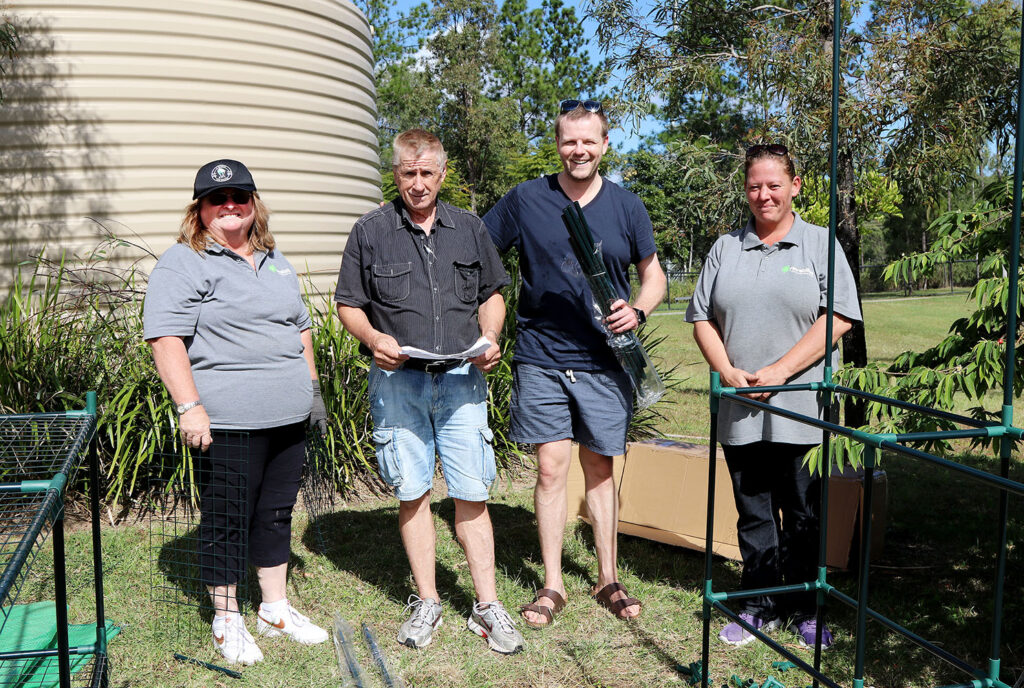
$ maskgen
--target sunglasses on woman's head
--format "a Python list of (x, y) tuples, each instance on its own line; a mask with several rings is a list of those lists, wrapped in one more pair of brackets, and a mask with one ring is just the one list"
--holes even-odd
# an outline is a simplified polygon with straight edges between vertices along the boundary
[(766, 151), (771, 155), (780, 156), (787, 156), (789, 152), (787, 147), (781, 144), (757, 144), (750, 147), (746, 150), (746, 158), (752, 158), (757, 157)]
[(230, 197), (235, 205), (247, 205), (251, 200), (252, 196), (251, 192), (239, 190), (228, 190), (224, 191), (213, 192), (206, 197), (211, 205), (219, 206), (225, 204)]
[(580, 107), (591, 113), (597, 113), (602, 111), (602, 105), (600, 101), (590, 100), (567, 99), (560, 102), (560, 112), (565, 113), (570, 112)]

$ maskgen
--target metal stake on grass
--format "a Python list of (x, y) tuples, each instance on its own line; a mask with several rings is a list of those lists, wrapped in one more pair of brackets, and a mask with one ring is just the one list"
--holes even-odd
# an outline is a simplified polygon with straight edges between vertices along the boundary
[(363, 623), (361, 627), (363, 635), (373, 658), (381, 673), (384, 683), (387, 688), (405, 688), (404, 682), (396, 675), (392, 671), (389, 663), (379, 647), (374, 634), (367, 624)]
[(334, 618), (334, 629), (333, 640), (338, 657), (339, 669), (344, 677), (346, 664), (351, 680), (347, 678), (343, 681), (343, 686), (349, 686), (353, 685), (357, 688), (365, 688), (365, 678), (354, 651), (353, 640), (354, 629), (341, 616), (336, 614)]

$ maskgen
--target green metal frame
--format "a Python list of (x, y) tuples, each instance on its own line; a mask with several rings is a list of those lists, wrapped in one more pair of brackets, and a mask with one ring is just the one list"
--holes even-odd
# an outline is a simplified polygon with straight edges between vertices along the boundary
[[(1024, 430), (1013, 426), (1013, 389), (1017, 319), (1017, 308), (1009, 308), (1007, 317), (1006, 354), (1001, 422), (986, 422), (834, 384), (827, 359), (821, 383), (752, 388), (722, 387), (718, 373), (711, 373), (710, 394), (711, 417), (705, 555), (705, 581), (703, 599), (702, 688), (709, 686), (710, 624), (712, 609), (724, 614), (812, 677), (813, 684), (839, 688), (840, 684), (821, 671), (822, 611), (826, 595), (856, 609), (856, 643), (853, 688), (863, 688), (866, 644), (866, 622), (869, 617), (973, 677), (970, 681), (942, 688), (1012, 688), (999, 679), (1010, 493), (1024, 497), (1024, 484), (1008, 478), (1013, 440), (1024, 438)], [(717, 592), (713, 589), (712, 554), (719, 400), (724, 399), (823, 429), (823, 456), (828, 458), (831, 434), (842, 435), (864, 445), (864, 493), (862, 514), (872, 514), (874, 475), (879, 451), (883, 450), (921, 460), (996, 487), (999, 491), (997, 540), (998, 545), (989, 659), (985, 669), (975, 667), (868, 607), (872, 518), (863, 516), (858, 587), (856, 599), (838, 590), (827, 582), (827, 519), (821, 520), (817, 579), (806, 583), (749, 590)], [(748, 624), (724, 604), (729, 600), (768, 594), (789, 594), (811, 590), (817, 591), (817, 639), (811, 664)], [(843, 394), (923, 413), (964, 425), (969, 429), (921, 433), (877, 434), (852, 429), (830, 422), (834, 394)], [(837, 182), (841, 1), (834, 1), (833, 33), (832, 102), (829, 245), (825, 344), (833, 340), (835, 238), (837, 221)], [(905, 441), (964, 438), (972, 437), (999, 437), (1000, 473), (996, 476), (901, 444)], [(1024, 13), (1018, 79), (1016, 137), (1008, 304), (1017, 304), (1020, 247), (1022, 180), (1024, 173)], [(782, 393), (809, 390), (824, 391), (825, 420), (787, 411), (739, 395), (750, 391)], [(828, 480), (822, 480), (820, 514), (828, 514)]]
[[(92, 655), (95, 662), (88, 685), (95, 686), (105, 685), (107, 678), (107, 638), (103, 591), (103, 577), (99, 512), (99, 478), (96, 440), (97, 395), (91, 391), (86, 394), (86, 409), (59, 414), (33, 414), (0, 416), (4, 421), (12, 423), (30, 423), (38, 419), (79, 417), (84, 420), (77, 432), (77, 438), (59, 467), (50, 479), (32, 479), (0, 484), (0, 494), (43, 494), (31, 523), (20, 535), (19, 544), (7, 560), (0, 562), (3, 572), (0, 576), (0, 603), (14, 605), (18, 592), (17, 579), (30, 563), (32, 551), (46, 536), (47, 524), (52, 523), (54, 582), (57, 649), (25, 649), (0, 653), (0, 660), (14, 662), (36, 659), (56, 658), (59, 686), (69, 688), (72, 684), (70, 661), (71, 655)], [(64, 502), (70, 475), (74, 473), (82, 454), (88, 453), (92, 524), (92, 543), (96, 622), (94, 643), (73, 647), (69, 646), (64, 528)], [(0, 633), (6, 620), (0, 617)]]

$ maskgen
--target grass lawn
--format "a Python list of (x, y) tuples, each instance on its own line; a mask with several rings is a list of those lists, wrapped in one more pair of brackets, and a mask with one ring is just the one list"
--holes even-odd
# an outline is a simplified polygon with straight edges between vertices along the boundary
[[(397, 529), (397, 501), (371, 498), (352, 500), (310, 523), (305, 512), (296, 514), (288, 598), (323, 626), (337, 613), (357, 627), (363, 621), (373, 626), (383, 650), (409, 687), (593, 687), (686, 686), (676, 667), (700, 659), (703, 554), (620, 535), (621, 581), (646, 605), (641, 619), (629, 624), (618, 621), (586, 596), (597, 572), (589, 525), (574, 521), (567, 527), (564, 563), (569, 600), (555, 627), (539, 632), (523, 627), (528, 649), (520, 655), (505, 658), (487, 650), (485, 642), (464, 628), (473, 595), (470, 576), (454, 534), (452, 501), (435, 498), (439, 583), (446, 615), (431, 647), (415, 652), (393, 641), (412, 585)], [(894, 459), (884, 465), (890, 478), (886, 551), (873, 561), (871, 606), (977, 666), (987, 666), (995, 531), (993, 491), (920, 464)], [(112, 686), (343, 686), (331, 644), (303, 648), (279, 639), (259, 641), (267, 661), (243, 670), (240, 682), (172, 659), (173, 651), (221, 664), (210, 643), (208, 623), (192, 608), (174, 608), (150, 602), (150, 539), (145, 522), (103, 528), (108, 614), (125, 628), (111, 644)], [(542, 580), (529, 476), (496, 487), (490, 510), (497, 536), (498, 594), (510, 609), (529, 601)], [(962, 296), (866, 303), (869, 351), (892, 353), (937, 342), (952, 319), (966, 311)], [(959, 683), (969, 678), (870, 623), (866, 686), (912, 688)], [(678, 356), (685, 385), (661, 429), (671, 434), (707, 435), (706, 369), (680, 315), (657, 317), (653, 322), (670, 337), (661, 354)], [(1024, 580), (1024, 503), (1011, 501), (1010, 561), (1002, 642), (1003, 680), (1012, 685), (1024, 669)], [(732, 650), (713, 638), (710, 675), (715, 688), (726, 685), (733, 674), (763, 682), (769, 674), (790, 688), (811, 683), (801, 674), (771, 668), (777, 657), (760, 643)], [(67, 535), (73, 623), (90, 619), (91, 563), (87, 529), (77, 529)], [(845, 687), (853, 683), (853, 611), (833, 604), (830, 613), (838, 644), (824, 657), (825, 670)], [(715, 562), (716, 590), (738, 587), (739, 568), (721, 558)], [(32, 578), (20, 600), (53, 599), (50, 580)], [(362, 642), (356, 649), (371, 686), (383, 685)], [(856, 574), (836, 573), (829, 581), (849, 594), (856, 594)], [(992, 459), (965, 456), (965, 461), (993, 471)], [(49, 548), (45, 548), (34, 570), (49, 571)], [(781, 630), (776, 637), (795, 649), (795, 636)], [(1024, 467), (1016, 463), (1013, 477), (1024, 480)], [(715, 634), (725, 623), (717, 615), (711, 623)]]

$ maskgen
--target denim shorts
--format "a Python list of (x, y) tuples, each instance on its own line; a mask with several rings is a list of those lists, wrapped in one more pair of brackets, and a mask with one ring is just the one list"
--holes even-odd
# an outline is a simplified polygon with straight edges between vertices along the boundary
[(571, 439), (597, 453), (608, 457), (625, 453), (626, 437), (633, 401), (633, 392), (627, 375), (623, 370), (583, 371), (544, 368), (530, 364), (519, 363), (515, 365), (511, 405), (511, 439), (517, 442), (538, 444), (565, 439)]
[(487, 424), (487, 388), (485, 379), (478, 369), (468, 363), (441, 374), (402, 369), (385, 372), (372, 364), (369, 374), (368, 383), (374, 429), (373, 436), (381, 476), (394, 490), (395, 496), (402, 501), (415, 500), (431, 490), (435, 464), (435, 455), (439, 457), (449, 496), (466, 501), (485, 501), (496, 475), (492, 433)]

